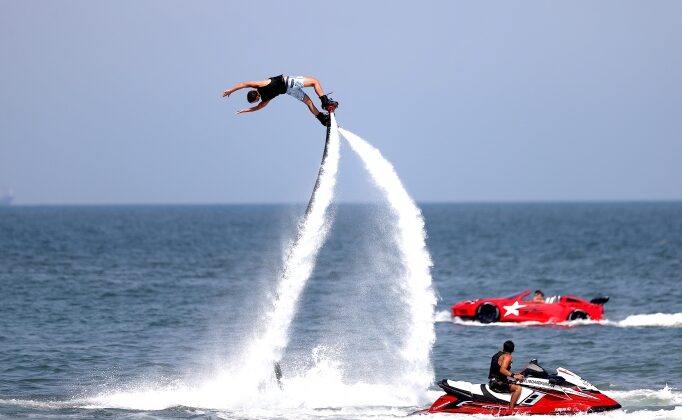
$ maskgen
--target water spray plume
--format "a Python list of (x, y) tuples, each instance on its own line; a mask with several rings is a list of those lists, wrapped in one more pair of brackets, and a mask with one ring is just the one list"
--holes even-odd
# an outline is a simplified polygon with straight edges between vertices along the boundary
[(251, 385), (257, 386), (273, 377), (273, 365), (280, 360), (283, 352), (288, 343), (289, 329), (296, 312), (300, 296), (314, 268), (317, 255), (327, 236), (330, 224), (329, 207), (333, 199), (340, 154), (339, 135), (333, 112), (322, 163), (315, 187), (304, 217), (299, 224), (296, 238), (286, 250), (278, 285), (271, 309), (265, 316), (264, 329), (261, 335), (251, 342), (243, 356), (242, 371), (249, 373)]
[(426, 245), (425, 224), (420, 210), (408, 194), (393, 167), (382, 155), (380, 151), (358, 136), (345, 129), (338, 129), (344, 138), (348, 141), (351, 147), (360, 157), (375, 183), (384, 193), (397, 219), (396, 239), (405, 271), (401, 286), (405, 293), (404, 301), (409, 309), (410, 322), (401, 354), (406, 364), (403, 383), (410, 384), (415, 392), (424, 392), (434, 381), (434, 373), (431, 364), (431, 351), (435, 340), (434, 313), (436, 298), (432, 285), (431, 271), (432, 261)]

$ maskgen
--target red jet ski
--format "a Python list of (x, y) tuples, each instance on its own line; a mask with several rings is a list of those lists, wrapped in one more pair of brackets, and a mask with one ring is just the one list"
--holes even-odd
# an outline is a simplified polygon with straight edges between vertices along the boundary
[(447, 393), (435, 401), (429, 408), (418, 413), (432, 413), (480, 414), (495, 415), (518, 415), (541, 414), (546, 415), (588, 413), (608, 411), (621, 408), (620, 404), (602, 393), (593, 385), (566, 369), (558, 368), (555, 374), (549, 374), (533, 359), (521, 372), (526, 378), (514, 382), (523, 388), (518, 403), (512, 412), (508, 411), (511, 394), (492, 391), (487, 384), (474, 384), (467, 382), (444, 379), (438, 385)]
[(467, 320), (474, 320), (482, 323), (501, 322), (526, 322), (557, 323), (566, 321), (585, 320), (589, 319), (596, 320), (603, 320), (604, 304), (608, 302), (609, 297), (599, 297), (589, 301), (573, 296), (557, 296), (549, 298), (542, 302), (536, 302), (523, 299), (530, 295), (530, 290), (507, 297), (499, 298), (488, 298), (464, 301), (454, 304), (451, 309), (452, 316)]

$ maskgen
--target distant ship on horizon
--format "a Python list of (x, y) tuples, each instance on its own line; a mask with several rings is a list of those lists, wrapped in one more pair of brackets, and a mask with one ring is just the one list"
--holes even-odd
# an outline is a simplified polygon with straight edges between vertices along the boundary
[(10, 190), (4, 195), (0, 196), (0, 206), (10, 206), (14, 198), (14, 194), (12, 190)]

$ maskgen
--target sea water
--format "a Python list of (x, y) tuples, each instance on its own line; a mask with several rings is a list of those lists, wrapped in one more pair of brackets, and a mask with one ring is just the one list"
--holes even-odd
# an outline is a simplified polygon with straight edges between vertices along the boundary
[[(283, 374), (281, 388), (265, 389), (254, 398), (237, 399), (223, 385), (236, 379), (224, 377), (255, 337), (254, 327), (273, 306), (283, 258), (297, 231), (305, 206), (116, 206), (12, 207), (0, 209), (0, 417), (13, 418), (391, 418), (404, 416), (434, 400), (440, 393), (434, 385), (418, 402), (391, 394), (404, 363), (400, 352), (411, 321), (405, 291), (396, 278), (404, 273), (399, 250), (387, 221), (395, 216), (386, 202), (361, 205), (341, 204), (334, 206), (334, 219), (293, 317), (281, 363)], [(623, 404), (625, 411), (587, 416), (597, 418), (682, 418), (682, 283), (682, 203), (417, 204), (423, 216), (434, 291), (439, 296), (435, 310), (435, 341), (430, 361), (436, 379), (447, 377), (474, 382), (485, 381), (490, 356), (508, 339), (515, 340), (514, 370), (533, 357), (549, 370), (561, 365), (584, 377)], [(610, 296), (603, 323), (576, 323), (559, 326), (476, 324), (449, 317), (451, 304), (469, 298), (500, 296), (540, 288), (548, 295)]]

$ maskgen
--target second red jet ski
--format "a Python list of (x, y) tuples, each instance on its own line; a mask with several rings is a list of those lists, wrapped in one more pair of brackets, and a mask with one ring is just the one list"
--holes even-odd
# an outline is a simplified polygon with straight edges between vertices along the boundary
[(470, 300), (459, 302), (453, 305), (451, 309), (452, 316), (467, 320), (473, 320), (481, 323), (504, 322), (525, 322), (556, 323), (579, 320), (603, 320), (604, 304), (610, 299), (606, 297), (599, 297), (589, 301), (573, 296), (557, 296), (548, 298), (541, 302), (537, 302), (529, 300), (523, 300), (530, 294), (530, 290), (507, 297), (499, 298), (489, 298)]

